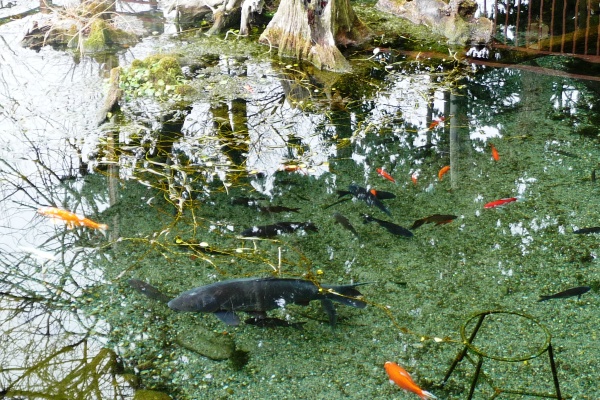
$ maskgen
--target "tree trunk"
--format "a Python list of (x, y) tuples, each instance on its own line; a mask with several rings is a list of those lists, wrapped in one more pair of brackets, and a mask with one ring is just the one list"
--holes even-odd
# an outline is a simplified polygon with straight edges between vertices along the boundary
[(350, 70), (350, 65), (335, 45), (354, 45), (362, 43), (370, 37), (370, 31), (357, 17), (351, 7), (349, 0), (282, 0), (274, 17), (260, 37), (260, 42), (276, 47), (280, 56), (290, 56), (300, 59), (309, 61), (319, 68), (342, 72)]

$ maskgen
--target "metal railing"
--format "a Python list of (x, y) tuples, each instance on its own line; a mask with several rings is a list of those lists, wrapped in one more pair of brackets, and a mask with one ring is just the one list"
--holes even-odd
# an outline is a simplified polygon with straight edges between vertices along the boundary
[(504, 46), (543, 53), (573, 54), (592, 59), (597, 58), (600, 62), (600, 0), (479, 0), (480, 10), (480, 15), (485, 16), (493, 21), (496, 41)]

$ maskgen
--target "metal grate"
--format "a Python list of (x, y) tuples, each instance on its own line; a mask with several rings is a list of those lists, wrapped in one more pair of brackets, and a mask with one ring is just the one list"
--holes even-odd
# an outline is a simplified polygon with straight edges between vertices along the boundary
[(544, 53), (570, 54), (596, 57), (600, 57), (600, 0), (494, 0), (480, 0), (481, 14), (491, 19), (494, 24), (495, 39), (502, 45), (509, 47)]

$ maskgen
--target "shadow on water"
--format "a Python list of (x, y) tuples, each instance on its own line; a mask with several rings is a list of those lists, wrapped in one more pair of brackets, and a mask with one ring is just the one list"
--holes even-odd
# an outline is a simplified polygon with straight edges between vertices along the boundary
[[(464, 344), (459, 333), (468, 316), (483, 310), (517, 310), (533, 316), (551, 331), (563, 393), (585, 399), (597, 398), (597, 371), (589, 362), (598, 351), (596, 298), (600, 283), (595, 235), (572, 235), (572, 230), (597, 224), (598, 82), (536, 73), (526, 69), (484, 68), (435, 59), (426, 61), (408, 53), (399, 58), (354, 55), (354, 74), (338, 75), (258, 56), (214, 54), (201, 39), (185, 48), (191, 55), (174, 60), (183, 67), (173, 83), (187, 85), (185, 94), (172, 90), (173, 101), (161, 99), (167, 85), (126, 75), (123, 97), (97, 127), (105, 69), (84, 57), (77, 66), (66, 56), (43, 47), (38, 55), (10, 46), (0, 56), (12, 67), (0, 71), (3, 88), (0, 171), (2, 212), (0, 267), (0, 342), (0, 394), (8, 398), (125, 398), (170, 395), (174, 398), (298, 398), (383, 398), (397, 395), (397, 388), (385, 385), (384, 362), (393, 359), (408, 368), (420, 385), (442, 398), (463, 399), (470, 385), (471, 371), (459, 364), (442, 389), (439, 383)], [(270, 312), (269, 330), (249, 323), (229, 327), (209, 313), (175, 313), (163, 303), (187, 289), (227, 279), (256, 276), (302, 277), (324, 283), (375, 282), (361, 288), (370, 308), (338, 307), (339, 325), (333, 332), (318, 305), (288, 306)], [(551, 394), (554, 385), (543, 360), (485, 370), (486, 379), (512, 389), (525, 387)], [(475, 344), (489, 353), (513, 356), (538, 340), (530, 325), (507, 324), (498, 321)], [(44, 205), (69, 210), (110, 226), (106, 232), (81, 226), (70, 229), (35, 212)], [(240, 235), (243, 230), (282, 222), (296, 222), (317, 228), (253, 240)], [(112, 61), (125, 64), (167, 44), (177, 53), (184, 45), (156, 37)], [(538, 303), (538, 296), (577, 286), (593, 288), (586, 296)], [(131, 277), (153, 285), (162, 293), (148, 299), (126, 283)], [(494, 396), (494, 384), (477, 388), (480, 398)], [(17, 90), (30, 84), (32, 77), (43, 77), (30, 94)], [(141, 69), (174, 62), (151, 58)], [(133, 95), (143, 84), (152, 97)], [(366, 190), (352, 192), (351, 183)], [(39, 57), (48, 57), (40, 70)]]

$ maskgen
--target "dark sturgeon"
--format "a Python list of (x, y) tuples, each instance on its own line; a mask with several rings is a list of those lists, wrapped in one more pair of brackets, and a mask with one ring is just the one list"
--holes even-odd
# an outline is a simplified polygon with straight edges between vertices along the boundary
[(312, 300), (320, 300), (323, 307), (329, 318), (330, 325), (334, 327), (337, 320), (337, 315), (332, 301), (358, 308), (365, 308), (367, 303), (362, 300), (362, 295), (355, 287), (362, 284), (338, 285), (316, 285), (313, 281), (297, 279), (260, 278), (249, 278), (227, 280), (195, 288), (184, 292), (179, 296), (168, 303), (169, 308), (180, 311), (214, 313), (220, 320), (229, 325), (237, 325), (241, 322), (235, 312), (240, 311), (264, 317), (267, 311), (293, 304), (306, 306)]

